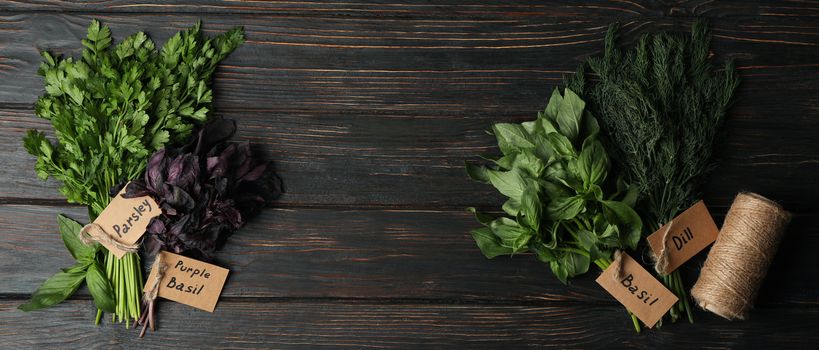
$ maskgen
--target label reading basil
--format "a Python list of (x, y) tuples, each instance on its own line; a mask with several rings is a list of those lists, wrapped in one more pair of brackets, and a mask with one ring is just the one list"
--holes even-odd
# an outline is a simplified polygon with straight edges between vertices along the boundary
[(596, 281), (600, 285), (649, 327), (653, 327), (660, 318), (677, 302), (678, 298), (647, 271), (627, 254), (622, 253), (622, 264), (619, 276), (614, 276), (616, 261), (600, 275)]
[[(168, 252), (162, 251), (162, 262), (167, 268), (159, 285), (158, 295), (163, 298), (171, 300), (209, 312), (213, 312), (227, 278), (229, 270), (218, 266)], [(154, 280), (156, 273), (154, 268), (148, 277), (148, 281)]]

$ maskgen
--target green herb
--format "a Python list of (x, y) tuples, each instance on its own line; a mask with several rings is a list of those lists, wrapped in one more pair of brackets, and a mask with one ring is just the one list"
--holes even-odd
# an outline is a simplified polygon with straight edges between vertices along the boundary
[(43, 283), (33, 295), (30, 301), (18, 307), (24, 311), (30, 311), (40, 309), (60, 303), (76, 291), (83, 281), (88, 281), (89, 289), (93, 296), (98, 308), (108, 311), (113, 311), (115, 302), (112, 297), (111, 285), (106, 276), (102, 275), (96, 259), (97, 253), (100, 249), (100, 245), (87, 246), (81, 242), (78, 235), (82, 225), (62, 215), (58, 215), (61, 236), (68, 251), (76, 261), (72, 267), (62, 270)]
[[(739, 82), (732, 62), (728, 61), (722, 71), (714, 71), (709, 58), (710, 35), (704, 22), (696, 21), (689, 37), (660, 33), (643, 35), (635, 47), (624, 54), (615, 45), (617, 26), (610, 26), (605, 41), (605, 52), (603, 56), (588, 59), (590, 70), (600, 78), (591, 82), (583, 95), (589, 102), (590, 109), (598, 116), (611, 142), (612, 156), (628, 181), (639, 189), (638, 209), (646, 223), (647, 233), (654, 232), (700, 198), (699, 188), (705, 176), (712, 167), (712, 149)], [(692, 323), (693, 319), (687, 296), (678, 272), (662, 277), (666, 285), (673, 289), (681, 301), (670, 311), (673, 321), (684, 311)], [(582, 82), (583, 69), (567, 86), (574, 86)]]
[[(35, 108), (37, 115), (50, 121), (55, 131), (57, 143), (52, 145), (43, 132), (31, 130), (23, 140), (28, 153), (37, 156), (36, 172), (42, 178), (54, 177), (62, 182), (61, 192), (70, 202), (88, 205), (91, 221), (110, 203), (109, 191), (118, 184), (136, 178), (144, 170), (149, 155), (170, 142), (186, 141), (194, 128), (209, 118), (212, 101), (211, 78), (217, 64), (244, 41), (242, 28), (235, 28), (213, 39), (205, 38), (199, 24), (174, 36), (158, 51), (152, 41), (142, 32), (134, 34), (113, 47), (110, 29), (95, 20), (89, 25), (87, 38), (82, 40), (83, 49), (81, 59), (59, 59), (44, 51), (39, 73), (44, 77), (46, 93), (37, 102)], [(119, 260), (109, 252), (105, 257), (105, 274), (99, 259), (84, 266), (86, 281), (98, 307), (102, 310), (110, 309), (109, 299), (116, 299), (114, 316), (126, 321), (140, 316), (140, 298), (142, 286), (141, 268), (137, 254), (128, 254)], [(64, 272), (56, 275), (41, 288), (49, 297), (37, 305), (47, 306), (63, 300), (74, 292), (79, 282), (68, 278), (75, 276)], [(101, 315), (98, 311), (97, 323)]]
[[(548, 264), (557, 278), (565, 283), (571, 278), (587, 272), (592, 261), (604, 270), (611, 264), (614, 251), (620, 249), (635, 249), (641, 236), (642, 224), (639, 216), (632, 208), (637, 193), (612, 173), (608, 156), (599, 138), (599, 128), (596, 119), (585, 108), (585, 102), (570, 89), (565, 89), (564, 95), (555, 89), (545, 110), (538, 114), (537, 120), (516, 124), (495, 124), (492, 131), (503, 155), (497, 158), (487, 157), (494, 165), (490, 167), (467, 164), (467, 172), (473, 179), (490, 184), (509, 199), (501, 206), (506, 215), (498, 218), (470, 209), (484, 226), (471, 232), (478, 246), (487, 258), (530, 251), (541, 261)], [(639, 330), (637, 320), (632, 316), (635, 326)]]

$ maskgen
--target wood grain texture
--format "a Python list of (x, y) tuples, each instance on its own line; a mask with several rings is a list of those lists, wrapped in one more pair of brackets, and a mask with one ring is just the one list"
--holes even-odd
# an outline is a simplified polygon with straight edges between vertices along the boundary
[[(557, 281), (547, 266), (528, 254), (486, 260), (467, 233), (478, 226), (470, 214), (462, 211), (402, 210), (269, 209), (232, 237), (224, 250), (217, 255), (217, 264), (231, 269), (230, 278), (222, 294), (229, 297), (294, 298), (300, 297), (321, 298), (422, 299), (434, 302), (494, 302), (503, 301), (616, 303), (594, 281), (598, 272), (592, 272), (566, 286)], [(87, 220), (82, 209), (19, 205), (1, 205), (0, 210), (0, 226), (6, 229), (0, 248), (0, 280), (15, 282), (0, 285), (0, 294), (26, 295), (60, 267), (69, 267), (72, 262), (59, 237), (56, 214), (63, 213), (82, 222)], [(799, 215), (795, 219), (772, 268), (776, 271), (764, 285), (758, 305), (804, 305), (819, 306), (815, 291), (819, 289), (819, 269), (804, 269), (804, 260), (819, 243), (819, 230), (809, 217)], [(682, 268), (692, 284), (704, 253)]]
[(454, 1), (416, 2), (389, 0), (368, 1), (352, 0), (320, 1), (241, 1), (219, 0), (155, 0), (149, 1), (107, 0), (88, 2), (57, 0), (1, 0), (0, 6), (7, 11), (23, 12), (46, 11), (104, 12), (125, 13), (142, 12), (155, 13), (213, 13), (311, 15), (361, 16), (384, 17), (443, 17), (455, 14), (476, 17), (496, 17), (500, 14), (511, 13), (522, 15), (548, 17), (627, 16), (697, 16), (728, 17), (735, 16), (788, 17), (799, 18), (819, 16), (819, 5), (805, 1), (753, 1), (731, 0), (726, 1), (698, 0), (653, 1), (645, 0), (617, 1), (549, 1), (527, 0)]
[[(273, 112), (222, 110), (218, 115), (239, 120), (239, 140), (248, 140), (273, 161), (284, 180), (286, 192), (278, 202), (278, 206), (331, 206), (384, 207), (461, 209), (470, 206), (497, 208), (503, 200), (493, 187), (468, 180), (463, 167), (464, 161), (477, 161), (477, 154), (497, 152), (493, 137), (484, 133), (487, 127), (499, 120), (490, 114), (467, 118), (442, 116), (428, 117), (405, 115), (356, 115), (352, 117), (345, 113)], [(819, 204), (811, 199), (819, 196), (819, 178), (813, 175), (819, 172), (819, 143), (815, 142), (819, 120), (808, 114), (772, 122), (744, 106), (737, 106), (737, 111), (726, 127), (726, 138), (720, 150), (720, 164), (704, 191), (708, 205), (724, 211), (739, 190), (752, 190), (779, 200), (790, 210), (802, 213), (817, 212)], [(34, 158), (23, 149), (21, 138), (29, 128), (51, 131), (47, 121), (34, 117), (32, 110), (0, 109), (0, 148), (5, 150), (0, 157), (5, 166), (0, 168), (0, 200), (18, 202), (22, 199), (42, 199), (65, 200), (58, 191), (59, 183), (52, 181), (44, 182), (34, 175)], [(785, 135), (772, 146), (770, 131)], [(505, 120), (523, 121), (532, 118), (526, 115)], [(800, 188), (794, 189), (791, 179), (799, 179)]]
[(748, 322), (729, 322), (710, 316), (700, 317), (696, 327), (681, 325), (635, 334), (622, 308), (615, 306), (587, 306), (572, 304), (560, 306), (391, 304), (336, 301), (328, 302), (292, 301), (287, 303), (221, 300), (214, 315), (173, 302), (161, 301), (159, 305), (160, 328), (141, 339), (137, 339), (138, 331), (119, 325), (94, 326), (89, 320), (92, 316), (92, 301), (75, 301), (59, 305), (45, 317), (36, 318), (14, 309), (15, 305), (0, 299), (0, 324), (14, 324), (14, 331), (0, 330), (0, 343), (11, 348), (62, 348), (103, 349), (114, 348), (133, 349), (178, 347), (184, 349), (200, 347), (242, 349), (297, 348), (311, 349), (331, 347), (360, 349), (369, 348), (402, 349), (433, 348), (503, 349), (536, 347), (676, 349), (705, 348), (754, 348), (761, 344), (771, 344), (778, 348), (795, 348), (814, 345), (819, 341), (815, 328), (819, 315), (817, 309), (757, 309)]
[(35, 0), (18, 1), (14, 0), (2, 0), (0, 6), (10, 11), (78, 11), (83, 12), (100, 11), (120, 13), (138, 12), (189, 13), (218, 13), (312, 15), (360, 16), (381, 17), (442, 17), (454, 15), (466, 15), (474, 17), (497, 17), (499, 13), (515, 13), (521, 15), (559, 17), (579, 17), (597, 15), (660, 15), (667, 10), (665, 5), (646, 0), (635, 1), (613, 2), (596, 0), (583, 2), (522, 0), (508, 1), (499, 0), (466, 2), (462, 1), (413, 2), (407, 1), (356, 1), (352, 0), (332, 1), (214, 1), (210, 0), (202, 1), (189, 0), (177, 1), (129, 1), (125, 0), (99, 1), (88, 3), (69, 1)]
[[(494, 122), (528, 120), (542, 107), (551, 88), (585, 56), (598, 52), (608, 19), (552, 21), (519, 16), (509, 21), (476, 20), (463, 25), (423, 20), (336, 19), (309, 21), (292, 17), (272, 18), (254, 15), (237, 17), (205, 15), (206, 27), (217, 32), (244, 23), (250, 41), (226, 61), (216, 76), (217, 108), (219, 115), (239, 119), (243, 137), (259, 144), (277, 162), (289, 191), (281, 200), (282, 205), (339, 205), (461, 208), (468, 205), (495, 206), (500, 200), (491, 188), (465, 180), (462, 162), (484, 152), (495, 152), (492, 138), (483, 132)], [(722, 164), (706, 191), (709, 202), (724, 208), (738, 190), (747, 189), (769, 194), (793, 210), (807, 212), (819, 209), (812, 197), (819, 195), (819, 179), (812, 175), (819, 171), (819, 144), (815, 140), (819, 59), (819, 29), (806, 24), (797, 30), (792, 28), (800, 21), (772, 19), (768, 22), (726, 19), (715, 22), (716, 53), (738, 59), (744, 82), (727, 128)], [(61, 53), (77, 53), (78, 43), (91, 16), (47, 14), (6, 16), (0, 29), (17, 35), (0, 37), (0, 57), (6, 57), (0, 79), (16, 83), (0, 85), (0, 140), (7, 151), (0, 158), (8, 167), (1, 170), (0, 198), (61, 198), (54, 183), (44, 184), (32, 176), (32, 163), (18, 142), (23, 131), (33, 127), (49, 129), (49, 125), (35, 118), (28, 107), (41, 91), (42, 84), (35, 74), (39, 60), (38, 49), (49, 48)], [(196, 19), (191, 15), (138, 14), (101, 16), (119, 37), (145, 27), (158, 42)], [(623, 29), (627, 42), (640, 32), (654, 28), (684, 28), (686, 20), (628, 21)], [(793, 192), (787, 179), (802, 178), (804, 188)], [(767, 141), (771, 129), (781, 134), (774, 149)]]
[[(0, 103), (31, 103), (43, 89), (36, 73), (40, 60), (38, 50), (48, 49), (56, 53), (77, 54), (81, 47), (79, 43), (91, 18), (98, 17), (110, 26), (118, 39), (145, 28), (158, 43), (201, 18), (212, 33), (242, 24), (248, 32), (248, 43), (225, 61), (216, 80), (218, 107), (253, 108), (277, 110), (333, 110), (389, 112), (410, 111), (423, 114), (468, 116), (472, 113), (531, 112), (548, 96), (548, 87), (558, 82), (563, 73), (573, 71), (583, 58), (600, 51), (605, 28), (619, 17), (545, 18), (499, 14), (497, 20), (472, 19), (465, 15), (461, 21), (416, 19), (394, 20), (375, 18), (323, 18), (311, 22), (299, 17), (242, 16), (210, 15), (205, 16), (162, 14), (102, 15), (37, 13), (0, 16), (0, 32), (15, 33), (0, 38), (0, 55), (5, 61), (0, 77), (14, 83), (0, 88)], [(746, 84), (747, 91), (771, 92), (761, 86), (782, 85), (801, 77), (792, 88), (814, 86), (816, 66), (817, 29), (808, 21), (773, 18), (767, 19), (726, 19), (714, 22), (715, 51), (721, 55), (735, 57), (755, 84)], [(686, 30), (691, 18), (648, 19), (634, 18), (623, 22), (623, 32), (629, 39), (639, 32), (660, 28)]]
[[(819, 242), (819, 140), (819, 4), (803, 1), (498, 1), (256, 1), (0, 0), (0, 191), (0, 348), (155, 348), (175, 344), (182, 348), (218, 347), (223, 348), (521, 348), (525, 347), (590, 348), (806, 348), (819, 344), (819, 270), (808, 262)], [(640, 33), (660, 29), (684, 31), (696, 16), (711, 18), (716, 59), (735, 58), (743, 80), (720, 150), (721, 164), (705, 188), (705, 198), (719, 224), (736, 191), (751, 190), (778, 200), (797, 214), (787, 233), (749, 321), (728, 323), (699, 310), (696, 325), (680, 324), (635, 335), (622, 309), (593, 282), (596, 273), (574, 280), (571, 286), (561, 285), (546, 267), (528, 255), (486, 260), (467, 233), (478, 224), (463, 208), (470, 205), (496, 211), (502, 200), (492, 188), (467, 180), (462, 162), (496, 150), (492, 137), (483, 132), (494, 122), (518, 122), (534, 118), (554, 86), (589, 55), (599, 54), (607, 24), (620, 20), (625, 43), (632, 42)], [(57, 234), (57, 212), (85, 221), (84, 208), (63, 204), (56, 181), (41, 182), (34, 175), (32, 158), (23, 151), (20, 139), (29, 128), (51, 130), (47, 122), (33, 116), (32, 105), (43, 89), (36, 72), (42, 50), (76, 56), (88, 22), (94, 17), (111, 26), (116, 39), (143, 29), (158, 43), (201, 18), (210, 35), (238, 25), (245, 25), (249, 41), (219, 66), (215, 79), (217, 115), (239, 120), (241, 140), (249, 140), (274, 161), (288, 191), (278, 203), (232, 237), (217, 263), (232, 270), (216, 313), (210, 314), (169, 302), (161, 302), (160, 331), (136, 341), (136, 332), (117, 325), (92, 326), (93, 306), (85, 289), (67, 302), (45, 312), (25, 313), (15, 310), (46, 277), (71, 262)], [(683, 268), (689, 284), (695, 280), (702, 254)]]

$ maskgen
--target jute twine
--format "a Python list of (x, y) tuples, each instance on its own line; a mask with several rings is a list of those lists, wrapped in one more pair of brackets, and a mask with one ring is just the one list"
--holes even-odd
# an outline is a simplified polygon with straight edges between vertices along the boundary
[(162, 252), (157, 253), (153, 264), (152, 265), (151, 270), (156, 272), (153, 279), (147, 282), (146, 286), (146, 290), (143, 296), (143, 303), (146, 305), (147, 309), (138, 322), (143, 325), (142, 329), (139, 335), (140, 339), (143, 337), (148, 327), (150, 327), (153, 331), (155, 328), (155, 320), (154, 316), (155, 312), (155, 302), (158, 296), (161, 282), (168, 267), (169, 266), (162, 261)]
[(114, 239), (99, 225), (93, 222), (86, 225), (80, 230), (79, 235), (80, 240), (86, 245), (92, 245), (97, 242), (107, 246), (112, 246), (127, 253), (131, 253), (136, 252), (139, 247), (137, 244), (124, 244)]
[(622, 278), (622, 272), (623, 262), (622, 251), (618, 249), (619, 250), (615, 250), (613, 257), (614, 258), (611, 264), (613, 266), (612, 277), (615, 281), (619, 282)]
[(737, 195), (725, 219), (722, 229), (708, 255), (698, 279), (691, 292), (699, 306), (729, 320), (738, 319), (746, 319), (752, 307), (762, 281), (766, 274), (787, 225), (792, 216), (778, 204), (757, 194), (745, 192)]
[(662, 247), (659, 254), (656, 258), (655, 269), (659, 274), (665, 275), (669, 262), (669, 253), (667, 247), (667, 242), (669, 238), (669, 234), (671, 230), (674, 225), (674, 221), (672, 219), (667, 226), (665, 231), (662, 237)]
[(152, 280), (148, 282), (147, 286), (146, 291), (143, 296), (143, 302), (148, 303), (152, 302), (157, 299), (160, 284), (164, 276), (165, 271), (167, 270), (168, 266), (162, 262), (162, 254), (158, 253), (152, 266), (151, 270), (155, 270), (157, 272)]

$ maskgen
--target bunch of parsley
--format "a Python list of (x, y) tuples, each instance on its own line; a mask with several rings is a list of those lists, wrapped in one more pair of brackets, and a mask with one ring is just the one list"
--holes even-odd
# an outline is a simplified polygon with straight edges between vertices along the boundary
[[(45, 81), (45, 94), (36, 102), (35, 111), (38, 116), (52, 122), (57, 143), (51, 143), (42, 131), (31, 130), (23, 140), (28, 152), (37, 157), (36, 172), (41, 179), (52, 177), (62, 182), (60, 192), (71, 202), (88, 206), (90, 219), (94, 220), (110, 202), (112, 188), (141, 174), (150, 155), (167, 144), (185, 141), (196, 127), (208, 119), (212, 106), (212, 92), (210, 82), (217, 63), (244, 42), (244, 30), (238, 27), (212, 39), (205, 38), (199, 24), (170, 38), (159, 51), (144, 32), (135, 33), (113, 47), (110, 29), (94, 19), (88, 28), (87, 38), (82, 40), (83, 49), (81, 58), (59, 58), (43, 51), (44, 61), (39, 70)], [(80, 249), (73, 240), (66, 240), (66, 246), (79, 263), (48, 279), (21, 308), (27, 311), (51, 306), (68, 298), (85, 279), (98, 308), (97, 324), (103, 310), (111, 312), (121, 321), (140, 317), (140, 297), (143, 284), (138, 254), (128, 254), (119, 260), (111, 253), (103, 254), (104, 248)], [(60, 218), (63, 238), (78, 234), (80, 224), (68, 224), (69, 219)], [(106, 275), (96, 274), (105, 265)]]
[[(520, 124), (500, 123), (493, 126), (492, 130), (503, 156), (484, 158), (492, 162), (490, 166), (478, 166), (467, 163), (467, 172), (473, 179), (492, 185), (508, 199), (501, 208), (506, 215), (497, 218), (470, 208), (484, 226), (471, 232), (479, 248), (487, 258), (530, 251), (541, 261), (549, 264), (552, 271), (564, 284), (568, 279), (587, 272), (592, 262), (604, 271), (612, 263), (613, 253), (621, 249), (635, 249), (641, 237), (642, 221), (632, 207), (637, 193), (611, 172), (610, 160), (600, 139), (599, 128), (596, 118), (585, 109), (585, 102), (569, 88), (562, 95), (558, 89), (554, 91), (546, 108), (535, 120)], [(639, 322), (632, 316), (635, 328), (639, 331)]]

